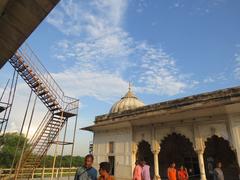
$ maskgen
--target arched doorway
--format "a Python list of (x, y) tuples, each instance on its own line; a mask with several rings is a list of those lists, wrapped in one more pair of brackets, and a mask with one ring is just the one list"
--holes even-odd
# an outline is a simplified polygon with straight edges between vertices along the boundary
[(233, 150), (232, 150), (228, 141), (222, 138), (215, 135), (210, 138), (209, 137), (205, 143), (206, 148), (205, 149), (204, 156), (206, 172), (207, 178), (211, 180), (211, 176), (213, 169), (214, 169), (217, 162), (221, 162), (223, 167), (222, 168), (225, 178), (225, 179), (234, 180), (238, 180), (238, 165), (237, 161), (236, 156)]
[(142, 161), (140, 160), (144, 160), (150, 167), (150, 172), (152, 179), (154, 175), (154, 159), (153, 154), (151, 150), (151, 145), (146, 141), (142, 140), (138, 145), (138, 149), (137, 153), (136, 157), (137, 155), (136, 159)]
[(169, 167), (170, 163), (175, 162), (176, 164), (176, 168), (178, 168), (182, 165), (186, 167), (190, 172), (189, 175), (192, 176), (197, 177), (195, 178), (199, 179), (199, 169), (198, 160), (196, 152), (195, 152), (192, 144), (189, 139), (182, 135), (174, 133), (170, 134), (172, 135), (169, 135), (161, 142), (160, 147), (161, 147), (159, 155), (159, 171), (161, 178), (167, 178), (167, 168)]

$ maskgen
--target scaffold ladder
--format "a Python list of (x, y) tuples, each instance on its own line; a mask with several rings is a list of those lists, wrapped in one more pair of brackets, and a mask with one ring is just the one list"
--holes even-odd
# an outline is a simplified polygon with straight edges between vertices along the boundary
[(19, 176), (24, 177), (30, 177), (36, 168), (39, 167), (42, 159), (56, 139), (67, 120), (69, 118), (77, 115), (78, 109), (79, 100), (66, 96), (53, 78), (30, 48), (28, 45), (24, 45), (21, 49), (17, 51), (13, 57), (9, 61), (10, 63), (22, 78), (48, 109), (49, 110), (36, 131), (29, 143), (31, 145), (25, 149), (21, 159), (17, 164), (15, 174), (15, 178), (16, 180)]

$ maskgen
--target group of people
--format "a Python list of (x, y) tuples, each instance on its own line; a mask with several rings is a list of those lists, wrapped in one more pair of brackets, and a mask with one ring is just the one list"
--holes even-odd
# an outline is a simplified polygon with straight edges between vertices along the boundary
[(188, 180), (189, 178), (188, 172), (186, 168), (185, 169), (183, 165), (181, 165), (178, 171), (176, 168), (176, 164), (173, 162), (167, 170), (167, 172), (168, 180)]
[[(78, 168), (75, 175), (74, 180), (115, 180), (115, 178), (114, 177), (110, 175), (111, 167), (110, 163), (108, 162), (101, 162), (99, 165), (99, 177), (97, 177), (97, 170), (93, 167), (92, 167), (94, 159), (93, 154), (89, 154), (85, 157), (84, 161), (84, 165)], [(150, 166), (146, 164), (145, 160), (139, 161), (137, 160), (135, 164), (136, 165), (134, 169), (133, 176), (133, 180), (151, 180), (150, 171)], [(173, 161), (173, 164), (172, 162), (167, 170), (167, 172), (168, 180), (189, 180), (189, 177), (187, 169), (182, 166), (182, 164), (178, 170), (176, 169), (176, 165)], [(221, 168), (222, 166), (221, 162), (217, 162), (215, 170), (214, 168), (213, 180), (224, 180), (224, 176), (223, 172)]]
[[(188, 180), (189, 178), (188, 172), (186, 168), (183, 167), (185, 166), (180, 166), (180, 169), (178, 170), (175, 169), (176, 165), (173, 161), (167, 171), (168, 179), (169, 180)], [(224, 175), (222, 169), (222, 163), (220, 162), (219, 161), (216, 165), (216, 167), (213, 172), (212, 178), (210, 179), (215, 180), (224, 180)]]
[[(172, 162), (167, 170), (167, 174), (168, 180), (189, 180), (189, 175), (187, 170), (182, 164), (179, 169), (176, 169), (176, 165), (173, 161), (173, 164)], [(150, 166), (145, 163), (147, 162), (143, 161), (136, 161), (136, 165), (134, 169), (133, 176), (133, 180), (151, 180), (150, 173)], [(219, 162), (216, 164), (216, 168), (214, 169), (213, 176), (213, 180), (224, 180), (224, 176), (223, 172), (221, 168), (222, 166), (221, 162)]]
[(137, 160), (135, 163), (135, 167), (133, 173), (133, 180), (151, 180), (150, 173), (150, 166), (146, 164), (147, 163), (143, 160), (141, 161)]
[[(133, 180), (151, 180), (150, 171), (150, 166), (146, 164), (146, 162), (145, 161), (141, 161), (137, 160), (135, 164), (136, 165), (134, 169), (133, 176)], [(171, 164), (167, 171), (168, 180), (188, 180), (188, 174), (186, 168), (185, 169), (182, 165), (178, 171), (177, 171), (175, 167), (176, 166), (175, 163), (171, 163)]]
[(74, 180), (115, 180), (114, 177), (110, 175), (111, 167), (110, 163), (108, 162), (101, 162), (99, 165), (99, 177), (97, 177), (97, 170), (93, 167), (92, 167), (94, 159), (93, 155), (91, 154), (87, 154), (89, 155), (85, 156), (84, 163), (84, 165), (78, 168), (75, 175)]

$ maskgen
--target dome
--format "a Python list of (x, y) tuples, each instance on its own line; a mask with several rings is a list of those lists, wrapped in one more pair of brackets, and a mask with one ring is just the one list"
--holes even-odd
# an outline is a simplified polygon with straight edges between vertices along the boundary
[(125, 95), (124, 97), (123, 97), (113, 105), (109, 113), (113, 113), (120, 112), (127, 110), (133, 109), (144, 106), (144, 103), (137, 98), (133, 93), (131, 90), (131, 88), (129, 85), (129, 89), (128, 91)]

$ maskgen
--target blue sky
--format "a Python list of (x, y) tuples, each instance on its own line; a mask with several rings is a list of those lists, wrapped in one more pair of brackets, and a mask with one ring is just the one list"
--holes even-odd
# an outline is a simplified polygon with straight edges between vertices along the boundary
[[(190, 95), (239, 85), (240, 79), (240, 25), (239, 21), (240, 13), (240, 0), (229, 1), (225, 0), (95, 0), (62, 0), (50, 14), (31, 35), (28, 41), (34, 51), (55, 78), (67, 95), (79, 98), (81, 105), (79, 113), (79, 127), (87, 126), (92, 124), (96, 115), (108, 113), (112, 104), (120, 98), (127, 90), (129, 81), (133, 84), (134, 90), (138, 97), (147, 104), (155, 103)], [(78, 131), (77, 138), (77, 147), (76, 154), (85, 154), (88, 149), (88, 143), (91, 139), (91, 133)], [(11, 68), (7, 66), (1, 71), (2, 83), (7, 79)], [(8, 128), (11, 131), (17, 129), (16, 122), (20, 121), (14, 117)], [(18, 98), (26, 96), (24, 84), (22, 81)], [(39, 114), (43, 114), (44, 108), (40, 107)]]

